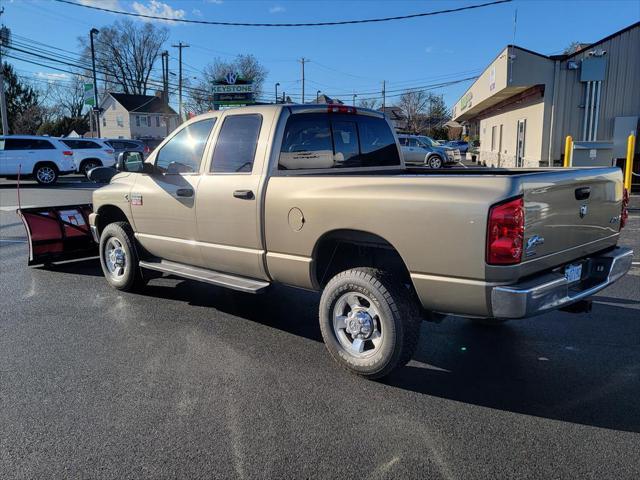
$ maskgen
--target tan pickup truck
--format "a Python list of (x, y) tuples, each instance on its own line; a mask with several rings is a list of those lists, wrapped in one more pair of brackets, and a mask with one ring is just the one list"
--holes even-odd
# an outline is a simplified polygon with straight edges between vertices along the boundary
[[(239, 108), (200, 115), (179, 127), (143, 162), (138, 152), (125, 152), (119, 157), (117, 174), (93, 195), (93, 206), (77, 206), (73, 222), (57, 218), (63, 227), (93, 232), (106, 280), (118, 290), (136, 290), (158, 271), (251, 293), (261, 292), (275, 282), (321, 292), (319, 319), (327, 349), (339, 364), (363, 376), (378, 378), (410, 360), (418, 340), (421, 319), (439, 319), (446, 313), (492, 323), (534, 315), (560, 308), (586, 309), (585, 299), (623, 276), (631, 266), (632, 250), (615, 246), (627, 216), (621, 171), (615, 168), (510, 170), (504, 169), (429, 169), (405, 167), (394, 131), (381, 113), (342, 106), (272, 105)], [(57, 254), (43, 243), (31, 242), (31, 261), (54, 261)], [(97, 168), (91, 175), (96, 178), (105, 171)], [(22, 212), (29, 230), (28, 212)], [(56, 253), (69, 253), (63, 245)]]

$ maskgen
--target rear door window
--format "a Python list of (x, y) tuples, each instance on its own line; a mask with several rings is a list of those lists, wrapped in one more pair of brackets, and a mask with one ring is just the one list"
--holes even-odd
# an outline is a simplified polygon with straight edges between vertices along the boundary
[(101, 149), (100, 145), (92, 141), (82, 140), (74, 140), (66, 139), (61, 141), (71, 149)]
[(213, 155), (210, 171), (214, 173), (226, 173), (251, 172), (253, 166), (262, 120), (261, 114), (244, 114), (242, 115), (230, 115), (226, 117), (220, 130)]
[(28, 139), (7, 138), (5, 141), (5, 150), (31, 150), (32, 140)]
[(55, 149), (55, 148), (52, 144), (52, 143), (46, 140), (39, 139), (35, 139), (33, 140), (32, 141), (32, 149), (42, 150), (46, 150)]
[(166, 143), (158, 153), (155, 164), (159, 171), (169, 174), (188, 173), (194, 173), (199, 172), (201, 162), (207, 140), (215, 122), (216, 118), (209, 118), (191, 124), (183, 128)]

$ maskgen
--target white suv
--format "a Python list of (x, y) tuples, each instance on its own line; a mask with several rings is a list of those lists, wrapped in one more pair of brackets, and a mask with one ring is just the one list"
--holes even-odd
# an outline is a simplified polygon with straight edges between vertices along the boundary
[(101, 166), (114, 166), (116, 162), (113, 148), (99, 139), (63, 138), (58, 139), (73, 151), (73, 158), (76, 168), (76, 172), (84, 174), (86, 176), (91, 169)]
[(45, 185), (55, 184), (59, 175), (74, 173), (76, 169), (72, 151), (58, 139), (49, 137), (17, 135), (0, 136), (0, 177), (17, 177), (19, 173), (25, 176), (33, 176), (38, 183)]

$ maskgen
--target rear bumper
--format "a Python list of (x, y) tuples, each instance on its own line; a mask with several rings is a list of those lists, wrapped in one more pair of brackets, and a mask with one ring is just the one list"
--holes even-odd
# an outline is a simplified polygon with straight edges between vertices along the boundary
[(587, 298), (610, 285), (626, 274), (632, 265), (633, 251), (627, 248), (617, 247), (610, 251), (599, 255), (589, 257), (583, 261), (584, 274), (579, 282), (569, 283), (561, 271), (556, 271), (532, 278), (515, 285), (503, 286), (494, 286), (491, 291), (491, 304), (492, 316), (496, 318), (520, 318), (532, 316), (563, 307)]

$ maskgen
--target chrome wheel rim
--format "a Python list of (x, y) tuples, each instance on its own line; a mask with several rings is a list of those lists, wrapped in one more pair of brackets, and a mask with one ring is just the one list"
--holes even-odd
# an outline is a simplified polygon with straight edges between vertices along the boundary
[(87, 175), (88, 175), (89, 171), (98, 166), (98, 164), (94, 162), (90, 162), (84, 165), (84, 174)]
[(106, 242), (103, 256), (104, 262), (110, 274), (114, 278), (119, 278), (125, 275), (127, 264), (127, 258), (126, 253), (120, 240), (115, 237), (111, 237)]
[(51, 183), (55, 178), (55, 171), (50, 167), (42, 167), (40, 168), (39, 168), (36, 174), (38, 180), (42, 183)]
[(341, 347), (349, 354), (358, 358), (364, 358), (372, 356), (381, 348), (383, 337), (380, 314), (374, 303), (368, 296), (358, 292), (349, 292), (342, 295), (335, 304), (333, 311), (333, 331)]
[(429, 162), (431, 168), (440, 168), (442, 164), (442, 162), (440, 158), (438, 157), (432, 157)]

